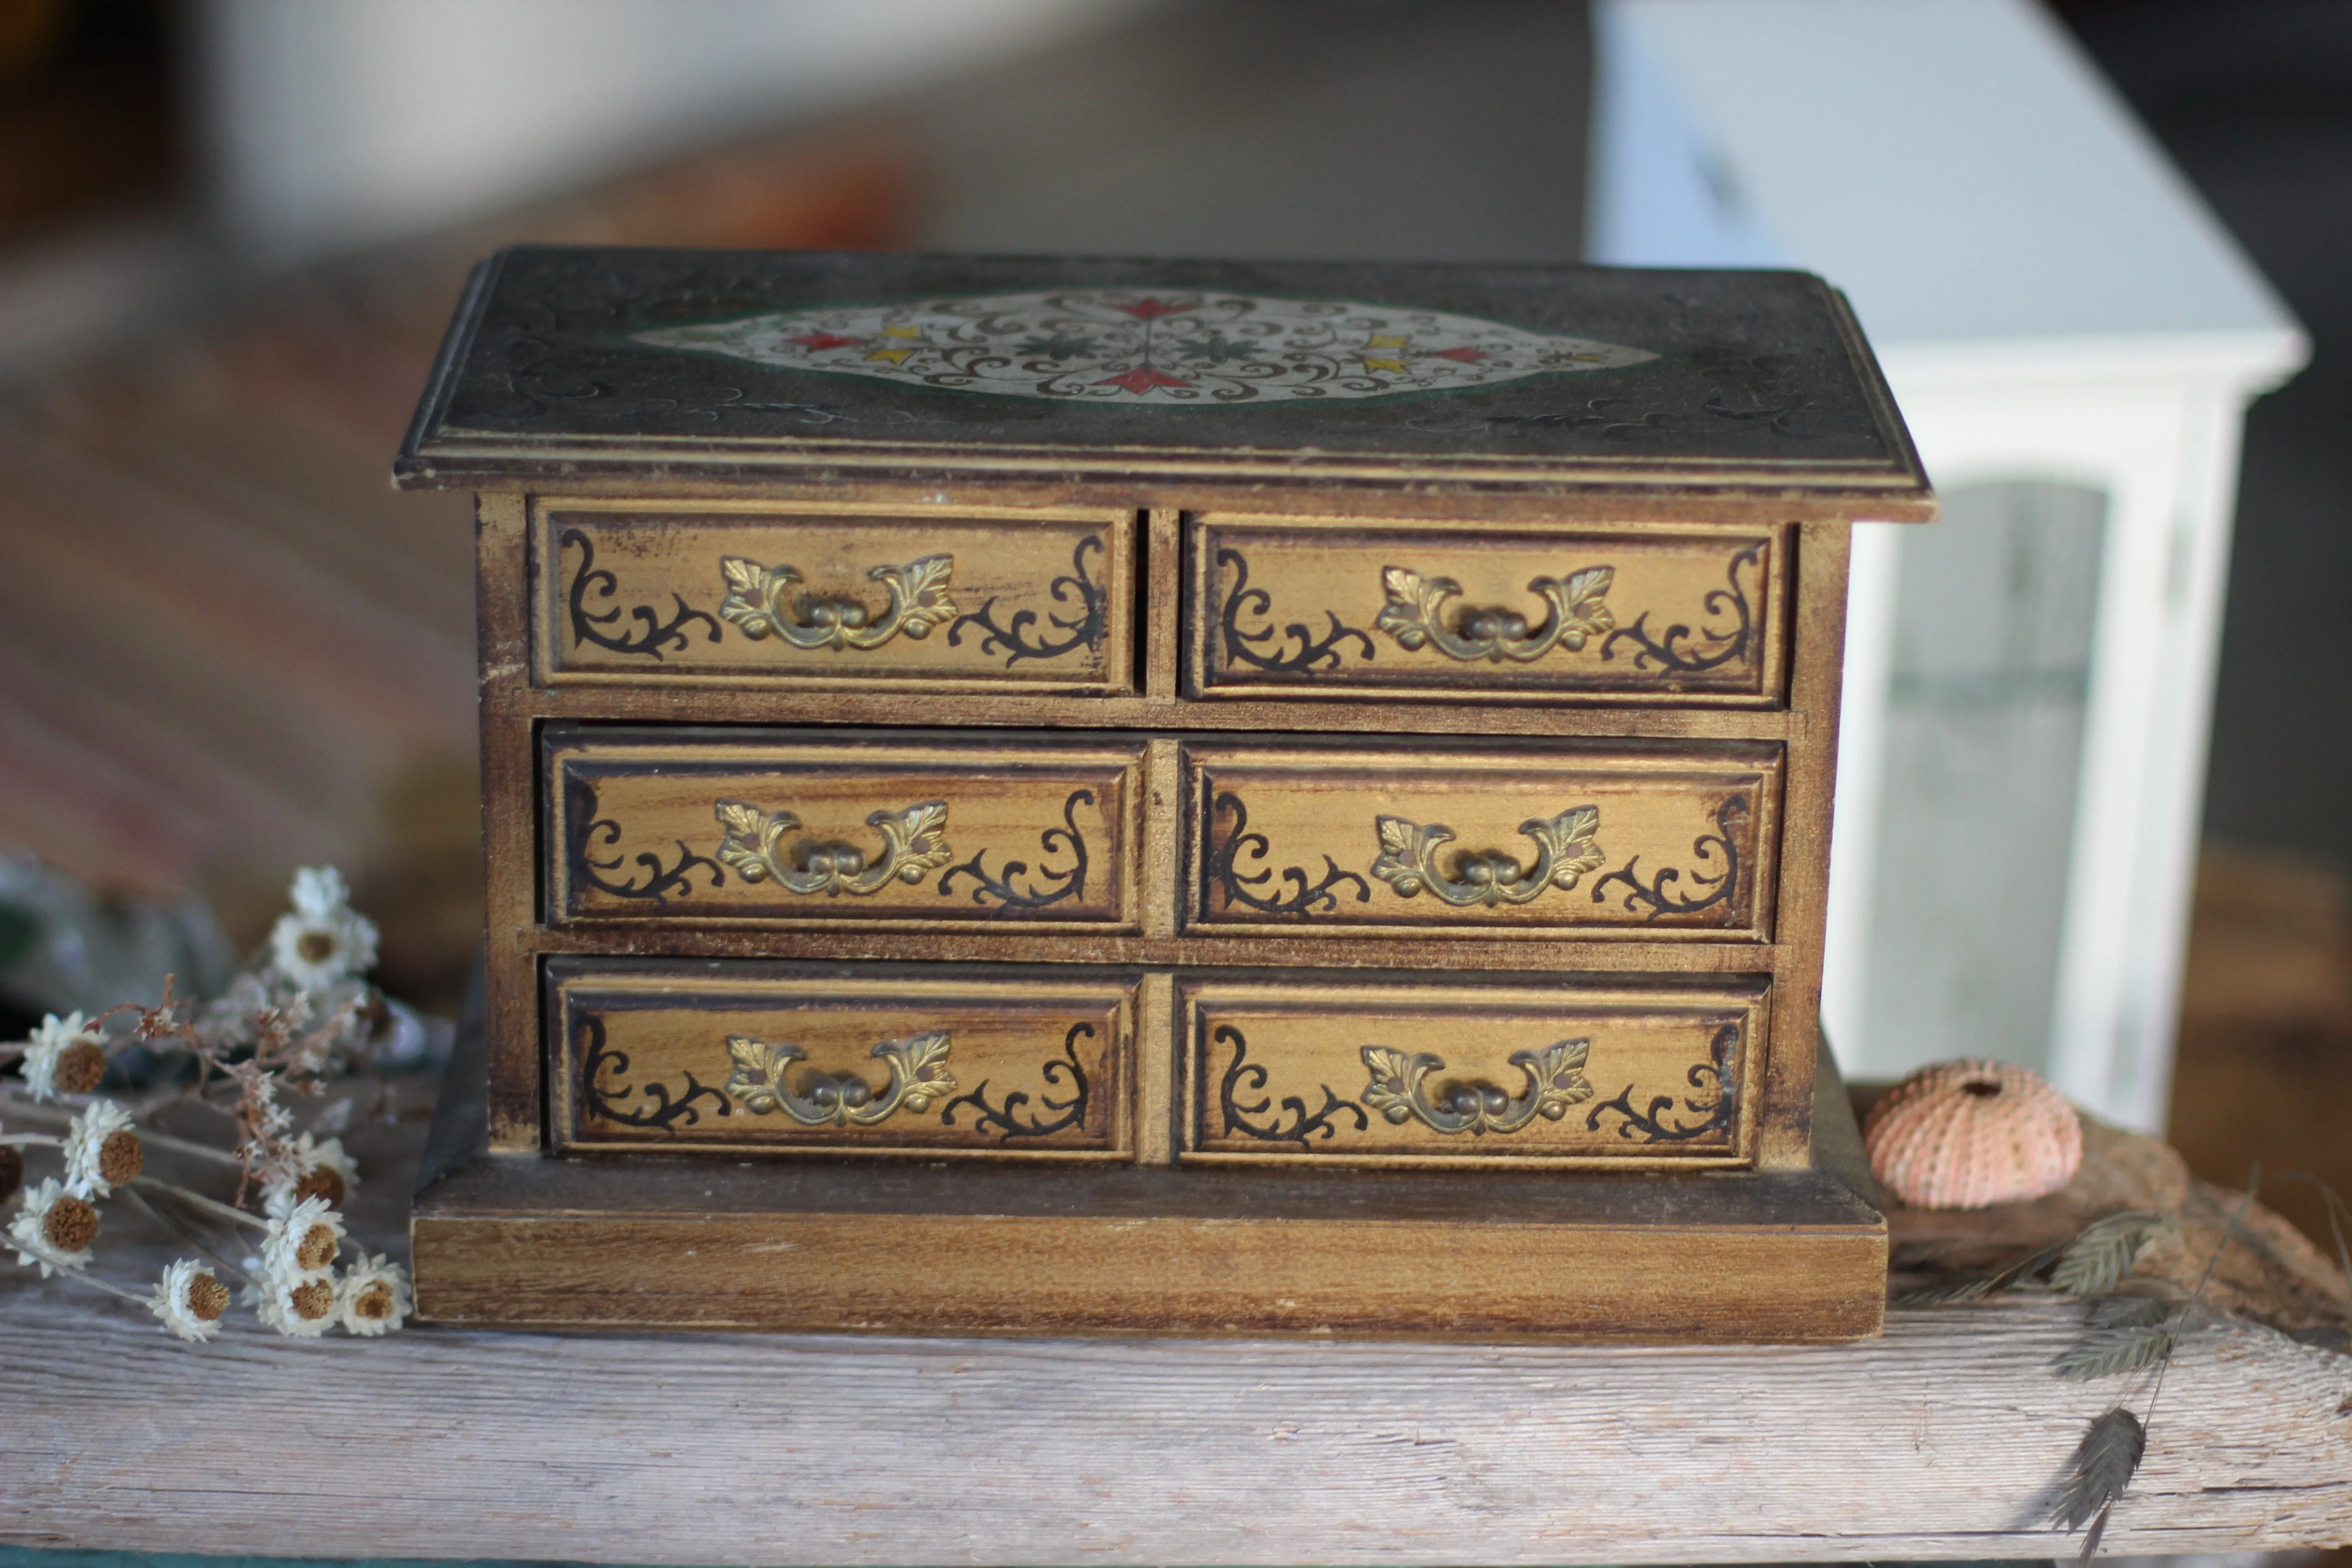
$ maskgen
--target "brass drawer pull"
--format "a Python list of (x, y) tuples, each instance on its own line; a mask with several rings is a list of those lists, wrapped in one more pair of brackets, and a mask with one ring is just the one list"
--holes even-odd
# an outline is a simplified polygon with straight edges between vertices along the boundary
[(1515, 1098), (1503, 1089), (1480, 1079), (1448, 1084), (1433, 1105), (1424, 1092), (1426, 1079), (1445, 1067), (1444, 1058), (1430, 1053), (1411, 1054), (1377, 1045), (1362, 1047), (1361, 1058), (1371, 1080), (1360, 1097), (1364, 1105), (1381, 1113), (1392, 1125), (1416, 1120), (1441, 1134), (1508, 1134), (1528, 1126), (1538, 1118), (1559, 1121), (1570, 1107), (1591, 1098), (1594, 1091), (1581, 1070), (1587, 1059), (1589, 1040), (1562, 1040), (1538, 1050), (1517, 1050), (1508, 1059), (1528, 1079), (1524, 1092)]
[(730, 1036), (726, 1043), (735, 1067), (724, 1087), (727, 1095), (755, 1115), (776, 1111), (800, 1125), (814, 1127), (874, 1127), (903, 1108), (919, 1115), (958, 1086), (945, 1067), (950, 1042), (947, 1032), (936, 1031), (877, 1044), (869, 1054), (888, 1065), (890, 1082), (877, 1092), (857, 1073), (834, 1074), (810, 1069), (796, 1090), (786, 1082), (786, 1072), (806, 1054), (793, 1044), (766, 1042), (744, 1036)]
[(868, 650), (888, 643), (901, 632), (917, 641), (960, 613), (946, 594), (953, 562), (950, 554), (934, 554), (902, 566), (878, 565), (867, 570), (867, 579), (884, 584), (889, 603), (878, 616), (855, 597), (805, 594), (788, 609), (783, 601), (784, 591), (804, 580), (789, 563), (768, 567), (739, 555), (723, 557), (719, 565), (730, 587), (719, 614), (754, 641), (774, 635), (794, 647)]
[(804, 838), (779, 850), (783, 836), (802, 824), (787, 810), (762, 811), (757, 805), (739, 800), (717, 801), (713, 814), (727, 831), (718, 851), (719, 860), (749, 884), (769, 879), (791, 893), (864, 896), (877, 892), (895, 879), (919, 884), (930, 870), (948, 864), (952, 856), (943, 837), (948, 806), (944, 801), (924, 802), (898, 812), (876, 811), (866, 821), (881, 832), (884, 842), (879, 857), (869, 861), (865, 850), (844, 841)]
[(1522, 867), (1516, 855), (1505, 850), (1463, 850), (1455, 855), (1451, 876), (1438, 867), (1439, 847), (1456, 837), (1452, 828), (1441, 824), (1419, 825), (1399, 816), (1381, 816), (1376, 824), (1382, 848), (1370, 870), (1402, 897), (1410, 899), (1426, 889), (1445, 904), (1460, 907), (1528, 904), (1552, 888), (1573, 889), (1584, 872), (1600, 867), (1606, 857), (1595, 841), (1599, 808), (1579, 805), (1550, 819), (1531, 818), (1519, 825), (1519, 831), (1535, 840), (1538, 850), (1533, 866)]
[(1580, 651), (1589, 637), (1611, 631), (1616, 624), (1603, 599), (1615, 577), (1612, 566), (1585, 568), (1562, 580), (1542, 575), (1532, 580), (1528, 588), (1546, 602), (1549, 611), (1543, 626), (1530, 630), (1526, 616), (1505, 606), (1461, 605), (1448, 620), (1445, 603), (1462, 593), (1460, 584), (1448, 577), (1427, 577), (1404, 567), (1391, 565), (1381, 571), (1387, 601), (1375, 618), (1375, 626), (1410, 652), (1430, 646), (1456, 661), (1528, 662), (1541, 658), (1556, 647)]

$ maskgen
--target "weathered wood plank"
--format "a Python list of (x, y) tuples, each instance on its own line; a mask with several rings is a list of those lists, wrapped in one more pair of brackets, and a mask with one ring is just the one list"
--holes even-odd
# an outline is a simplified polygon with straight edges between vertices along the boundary
[[(2078, 1308), (2044, 1300), (1894, 1313), (1884, 1340), (1830, 1347), (1640, 1349), (704, 1336), (651, 1338), (415, 1331), (383, 1342), (289, 1344), (247, 1329), (191, 1352), (124, 1309), (17, 1275), (0, 1289), (0, 1540), (28, 1545), (234, 1552), (566, 1558), (620, 1563), (1659, 1563), (2064, 1555), (2074, 1545), (2035, 1522), (2086, 1423), (2130, 1385), (2060, 1384), (2049, 1363), (2078, 1333)], [(2284, 1548), (2352, 1541), (2352, 1357), (2228, 1321), (2191, 1334), (2168, 1375), (2144, 1469), (2111, 1529), (2106, 1550), (2131, 1554)]]

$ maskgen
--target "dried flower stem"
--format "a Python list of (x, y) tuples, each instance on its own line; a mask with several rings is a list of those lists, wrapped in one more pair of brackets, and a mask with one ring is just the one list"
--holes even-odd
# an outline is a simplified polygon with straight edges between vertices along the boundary
[(219, 1216), (257, 1229), (268, 1229), (268, 1221), (246, 1211), (173, 1184), (142, 1174), (133, 1179), (133, 1186), (169, 1193), (175, 1197)]
[(157, 1131), (142, 1125), (137, 1129), (142, 1142), (150, 1147), (165, 1150), (227, 1166), (237, 1166), (240, 1163), (235, 1155), (224, 1150)]
[(123, 1195), (151, 1218), (212, 1261), (215, 1265), (247, 1284), (258, 1286), (258, 1282), (248, 1272), (228, 1260), (192, 1229), (158, 1208), (138, 1191), (126, 1189)]
[(151, 1300), (145, 1295), (128, 1290), (78, 1268), (62, 1268), (56, 1271), (57, 1277), (75, 1280), (121, 1299), (144, 1305)]
[(41, 1146), (63, 1148), (64, 1140), (44, 1134), (23, 1133), (0, 1135), (0, 1146), (14, 1146), (20, 1147)]

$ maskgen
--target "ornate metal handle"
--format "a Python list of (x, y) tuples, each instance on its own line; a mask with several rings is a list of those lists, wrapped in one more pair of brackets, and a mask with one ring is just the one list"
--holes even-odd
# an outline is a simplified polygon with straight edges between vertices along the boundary
[(1579, 651), (1589, 637), (1610, 631), (1616, 624), (1603, 599), (1613, 580), (1613, 567), (1598, 565), (1565, 578), (1535, 577), (1528, 587), (1546, 602), (1549, 612), (1542, 626), (1530, 630), (1526, 616), (1502, 606), (1461, 605), (1448, 621), (1444, 603), (1463, 591), (1453, 578), (1423, 576), (1409, 569), (1393, 565), (1383, 568), (1382, 579), (1387, 599), (1374, 624), (1409, 651), (1433, 645), (1443, 655), (1460, 661), (1530, 662), (1560, 647)]
[(945, 1066), (950, 1043), (948, 1032), (937, 1031), (877, 1044), (869, 1055), (888, 1064), (890, 1082), (878, 1092), (857, 1073), (834, 1074), (810, 1069), (797, 1089), (787, 1084), (785, 1075), (792, 1064), (804, 1059), (805, 1053), (796, 1046), (734, 1035), (726, 1042), (735, 1068), (723, 1088), (727, 1095), (755, 1115), (775, 1111), (805, 1127), (868, 1127), (882, 1123), (902, 1108), (919, 1115), (958, 1086)]
[(1363, 1047), (1361, 1056), (1370, 1081), (1360, 1099), (1395, 1125), (1415, 1119), (1442, 1134), (1507, 1134), (1527, 1127), (1538, 1117), (1559, 1121), (1570, 1107), (1591, 1098), (1594, 1092), (1581, 1071), (1588, 1057), (1588, 1039), (1560, 1041), (1539, 1049), (1517, 1051), (1508, 1058), (1528, 1081), (1517, 1098), (1483, 1079), (1462, 1080), (1444, 1086), (1433, 1104), (1423, 1092), (1426, 1078), (1446, 1067), (1443, 1058), (1427, 1053), (1412, 1054), (1377, 1046)]
[(943, 801), (921, 803), (897, 812), (877, 811), (866, 816), (866, 824), (880, 830), (884, 842), (879, 856), (871, 859), (863, 849), (843, 841), (805, 838), (783, 847), (782, 836), (802, 825), (793, 812), (768, 810), (738, 799), (716, 802), (713, 814), (726, 831), (717, 852), (719, 860), (750, 884), (771, 879), (790, 893), (866, 896), (880, 890), (894, 879), (919, 884), (929, 870), (948, 864), (952, 855), (943, 837), (948, 806)]
[(799, 648), (870, 649), (883, 646), (901, 632), (918, 640), (960, 613), (946, 594), (952, 555), (938, 554), (921, 558), (904, 566), (878, 565), (867, 570), (866, 578), (883, 584), (888, 595), (887, 607), (877, 616), (857, 599), (845, 595), (802, 595), (788, 610), (783, 602), (784, 590), (803, 581), (801, 574), (788, 563), (766, 567), (741, 556), (722, 557), (720, 568), (730, 586), (719, 613), (754, 641), (773, 635)]
[(1538, 851), (1534, 865), (1522, 868), (1516, 855), (1505, 850), (1461, 851), (1454, 856), (1451, 876), (1439, 868), (1437, 858), (1440, 847), (1456, 837), (1452, 828), (1441, 824), (1419, 825), (1395, 816), (1378, 817), (1377, 826), (1382, 848), (1370, 871), (1402, 897), (1411, 898), (1424, 890), (1453, 906), (1526, 904), (1552, 888), (1573, 889), (1583, 872), (1601, 867), (1605, 855), (1594, 840), (1599, 809), (1586, 805), (1549, 819), (1530, 818), (1517, 829), (1536, 841)]

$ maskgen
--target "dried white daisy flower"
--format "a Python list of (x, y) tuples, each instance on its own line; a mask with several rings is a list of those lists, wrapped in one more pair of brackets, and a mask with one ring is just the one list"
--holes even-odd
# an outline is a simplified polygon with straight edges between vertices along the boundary
[(209, 1340), (218, 1332), (219, 1321), (229, 1305), (230, 1292), (209, 1268), (193, 1259), (182, 1258), (167, 1267), (150, 1300), (151, 1310), (173, 1335), (191, 1343)]
[(331, 1268), (345, 1233), (342, 1219), (323, 1199), (315, 1197), (272, 1203), (261, 1253), (261, 1268), (272, 1282), (318, 1279)]
[(306, 1131), (289, 1144), (285, 1158), (272, 1168), (265, 1179), (264, 1197), (273, 1206), (286, 1206), (306, 1198), (322, 1198), (331, 1208), (341, 1208), (361, 1182), (355, 1162), (345, 1152), (338, 1138), (317, 1139)]
[(306, 990), (318, 989), (363, 973), (376, 963), (378, 933), (374, 923), (350, 909), (348, 889), (339, 870), (331, 867), (298, 869), (290, 891), (294, 910), (278, 920), (270, 936), (273, 966), (283, 978)]
[(112, 1100), (100, 1100), (94, 1101), (72, 1120), (65, 1142), (65, 1191), (79, 1198), (104, 1197), (139, 1174), (143, 1167), (143, 1150), (132, 1118)]
[(331, 1275), (321, 1274), (306, 1278), (266, 1277), (256, 1314), (263, 1324), (284, 1336), (313, 1339), (326, 1332), (337, 1321), (337, 1286)]
[(405, 1270), (381, 1255), (366, 1256), (342, 1277), (337, 1294), (338, 1316), (347, 1332), (362, 1337), (379, 1336), (401, 1327), (414, 1307)]
[(31, 1097), (37, 1101), (54, 1100), (62, 1095), (85, 1094), (96, 1089), (103, 1078), (107, 1061), (100, 1038), (79, 1010), (61, 1017), (48, 1014), (26, 1044), (20, 1068)]
[(70, 1194), (52, 1177), (19, 1194), (19, 1211), (7, 1227), (8, 1241), (22, 1266), (37, 1266), (45, 1279), (55, 1271), (78, 1269), (89, 1263), (99, 1224), (98, 1211), (87, 1200)]

